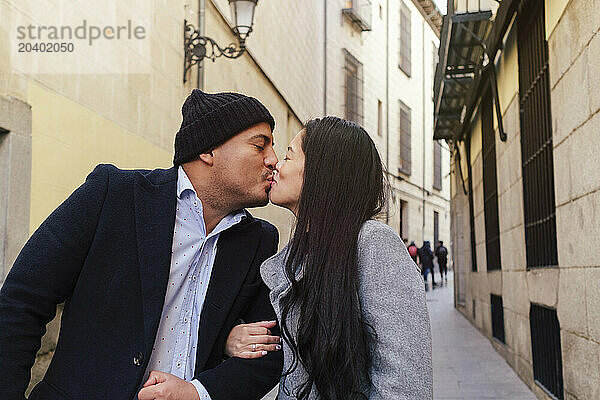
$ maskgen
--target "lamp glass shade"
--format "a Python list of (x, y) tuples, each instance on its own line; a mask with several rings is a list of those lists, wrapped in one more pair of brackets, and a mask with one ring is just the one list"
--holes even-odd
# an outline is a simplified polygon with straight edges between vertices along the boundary
[(241, 40), (245, 40), (252, 28), (255, 8), (258, 0), (229, 0), (233, 21), (235, 24), (235, 30)]

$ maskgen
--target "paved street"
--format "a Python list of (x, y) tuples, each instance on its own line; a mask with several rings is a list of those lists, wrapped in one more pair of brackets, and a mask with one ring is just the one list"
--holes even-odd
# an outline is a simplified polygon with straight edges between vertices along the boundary
[[(491, 399), (514, 400), (536, 400), (535, 396), (510, 367), (502, 357), (495, 351), (489, 341), (460, 313), (453, 307), (453, 286), (452, 273), (449, 273), (448, 285), (426, 293), (432, 327), (433, 347), (434, 381), (434, 399), (439, 400), (461, 399), (468, 400)], [(435, 276), (439, 283), (439, 274)]]
[[(434, 382), (434, 400), (471, 400), (488, 399), (511, 400), (536, 400), (535, 396), (503, 359), (493, 348), (489, 341), (457, 311), (453, 308), (453, 276), (450, 271), (447, 286), (427, 292), (427, 300), (432, 326), (433, 346)], [(275, 400), (276, 389), (262, 400)], [(435, 275), (439, 283), (439, 275)]]

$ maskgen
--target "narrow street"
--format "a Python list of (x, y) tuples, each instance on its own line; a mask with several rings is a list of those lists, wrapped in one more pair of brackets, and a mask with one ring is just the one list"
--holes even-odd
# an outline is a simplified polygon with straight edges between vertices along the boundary
[[(432, 326), (434, 377), (434, 400), (475, 400), (486, 399), (509, 400), (536, 400), (535, 396), (503, 359), (493, 348), (489, 341), (460, 313), (453, 307), (453, 273), (449, 272), (446, 286), (427, 291), (427, 302)], [(275, 400), (276, 388), (262, 400)], [(436, 279), (439, 283), (439, 276), (436, 270)]]
[[(434, 377), (434, 400), (469, 400), (490, 399), (513, 400), (536, 400), (535, 396), (510, 367), (502, 357), (494, 350), (488, 339), (484, 336), (461, 314), (453, 307), (453, 273), (449, 272), (447, 286), (427, 291), (427, 301), (432, 326)], [(436, 270), (436, 281), (439, 282), (439, 276)]]

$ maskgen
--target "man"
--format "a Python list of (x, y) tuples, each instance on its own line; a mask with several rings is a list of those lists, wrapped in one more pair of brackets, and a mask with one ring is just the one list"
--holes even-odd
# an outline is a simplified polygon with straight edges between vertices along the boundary
[(425, 285), (426, 290), (428, 290), (428, 283), (427, 279), (429, 272), (431, 272), (432, 282), (432, 290), (436, 287), (434, 276), (433, 255), (431, 250), (429, 241), (424, 241), (423, 245), (418, 251), (419, 262), (424, 279)]
[(435, 255), (437, 258), (440, 271), (440, 282), (447, 282), (447, 258), (448, 252), (446, 248), (443, 244), (443, 241), (440, 240), (435, 250)]
[[(274, 352), (258, 359), (225, 358), (224, 349), (227, 336), (237, 322), (273, 321), (275, 317), (258, 266), (277, 250), (278, 234), (274, 226), (253, 217), (243, 208), (266, 205), (276, 157), (273, 147), (274, 118), (258, 100), (235, 93), (207, 94), (195, 89), (182, 107), (183, 123), (175, 139), (174, 167), (168, 169), (124, 171), (108, 165), (99, 165), (73, 194), (50, 215), (22, 249), (0, 292), (0, 399), (22, 399), (46, 323), (54, 317), (57, 303), (65, 302), (57, 348), (43, 380), (33, 390), (29, 400), (44, 399), (203, 399), (260, 399), (279, 381), (282, 365), (282, 352)], [(257, 334), (268, 334), (268, 328), (257, 328)]]

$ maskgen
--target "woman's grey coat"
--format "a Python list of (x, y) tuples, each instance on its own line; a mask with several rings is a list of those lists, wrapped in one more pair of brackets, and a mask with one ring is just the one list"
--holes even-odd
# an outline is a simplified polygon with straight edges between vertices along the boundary
[[(373, 349), (373, 362), (370, 373), (372, 383), (369, 400), (433, 399), (433, 389), (431, 332), (422, 277), (400, 238), (389, 226), (377, 221), (370, 220), (365, 222), (359, 234), (358, 248), (359, 294), (365, 321), (374, 327), (377, 335), (377, 341)], [(270, 299), (281, 324), (280, 299), (288, 293), (291, 285), (284, 272), (287, 247), (265, 261), (261, 267), (262, 279), (271, 290)], [(294, 389), (306, 379), (308, 373), (300, 366), (290, 375), (281, 379), (278, 400), (294, 399)], [(297, 331), (298, 313), (291, 311), (287, 323), (293, 335)], [(288, 344), (283, 342), (285, 372), (292, 363), (292, 354)], [(320, 399), (314, 385), (309, 399)], [(301, 270), (296, 278), (301, 280)]]

